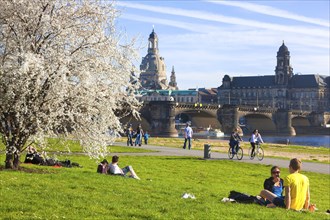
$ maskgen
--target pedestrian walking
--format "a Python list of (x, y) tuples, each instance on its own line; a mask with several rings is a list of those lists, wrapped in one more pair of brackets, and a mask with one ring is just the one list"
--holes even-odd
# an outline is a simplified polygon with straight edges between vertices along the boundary
[(186, 127), (184, 131), (185, 139), (183, 149), (186, 149), (187, 141), (188, 143), (188, 148), (190, 151), (191, 147), (191, 141), (193, 133), (193, 131), (191, 127), (190, 128), (190, 124), (188, 121), (186, 124)]

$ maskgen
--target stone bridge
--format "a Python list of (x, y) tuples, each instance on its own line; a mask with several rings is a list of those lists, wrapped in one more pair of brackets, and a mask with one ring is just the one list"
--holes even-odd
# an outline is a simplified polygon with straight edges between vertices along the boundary
[(193, 126), (204, 128), (211, 126), (213, 128), (218, 128), (226, 134), (230, 134), (235, 127), (240, 127), (246, 135), (256, 128), (262, 131), (263, 134), (282, 135), (311, 134), (329, 134), (330, 128), (325, 125), (330, 125), (330, 112), (323, 112), (319, 113), (315, 112), (287, 110), (282, 109), (245, 106), (225, 105), (221, 106), (217, 104), (187, 103), (177, 103), (173, 101), (151, 101), (145, 103), (140, 110), (141, 116), (141, 121), (138, 121), (132, 117), (127, 117), (122, 120), (122, 124), (129, 123), (136, 124), (141, 123), (144, 130), (155, 136), (177, 136), (178, 132), (175, 126), (176, 121), (183, 118), (186, 121), (191, 121)]

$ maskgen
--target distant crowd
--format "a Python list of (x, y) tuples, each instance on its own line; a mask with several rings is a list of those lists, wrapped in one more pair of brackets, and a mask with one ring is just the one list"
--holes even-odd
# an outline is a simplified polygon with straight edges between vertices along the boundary
[(142, 139), (144, 140), (144, 144), (148, 144), (149, 137), (148, 131), (144, 132), (142, 128), (141, 124), (138, 124), (136, 130), (134, 130), (132, 124), (128, 124), (126, 128), (125, 129), (125, 133), (127, 137), (127, 146), (133, 146), (133, 140), (135, 137), (134, 146), (141, 146), (142, 144)]

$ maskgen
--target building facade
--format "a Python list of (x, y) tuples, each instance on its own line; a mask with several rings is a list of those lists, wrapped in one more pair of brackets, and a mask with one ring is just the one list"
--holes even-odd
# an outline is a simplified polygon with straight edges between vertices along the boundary
[(245, 105), (259, 107), (264, 107), (285, 109), (305, 111), (330, 111), (329, 94), (330, 77), (318, 74), (308, 75), (293, 74), (293, 69), (290, 63), (290, 53), (287, 47), (283, 42), (277, 53), (277, 63), (275, 69), (275, 75), (238, 77), (231, 77), (227, 75), (223, 76), (222, 85), (218, 89), (218, 101), (220, 105), (228, 104), (235, 105)]

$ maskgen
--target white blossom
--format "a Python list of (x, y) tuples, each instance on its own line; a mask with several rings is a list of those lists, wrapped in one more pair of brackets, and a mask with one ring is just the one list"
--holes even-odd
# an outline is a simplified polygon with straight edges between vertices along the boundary
[(116, 135), (121, 129), (120, 118), (124, 112), (131, 112), (136, 116), (139, 104), (134, 95), (138, 85), (130, 83), (131, 72), (134, 71), (132, 64), (137, 55), (133, 40), (129, 42), (123, 42), (122, 33), (118, 33), (115, 27), (115, 20), (118, 14), (113, 2), (90, 0), (1, 0), (0, 5), (0, 125), (0, 131), (8, 150), (14, 147), (21, 151), (27, 142), (41, 139), (46, 135), (57, 135), (61, 134), (73, 136), (79, 140), (91, 157), (105, 156), (107, 145), (113, 142)]

